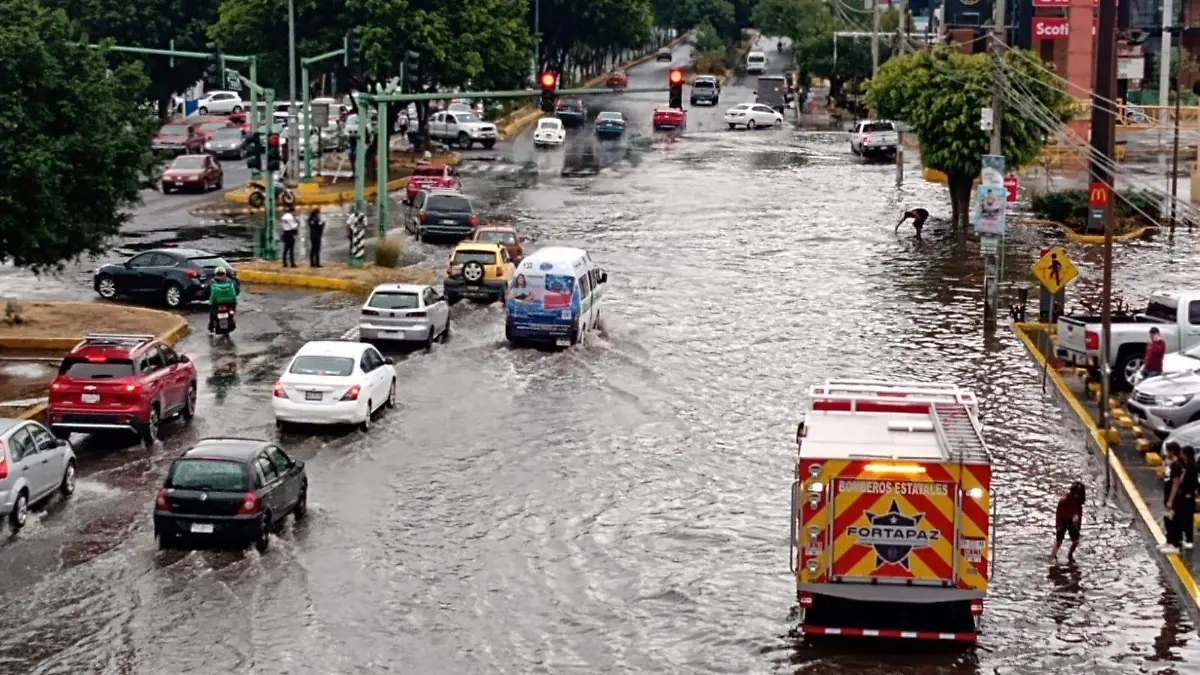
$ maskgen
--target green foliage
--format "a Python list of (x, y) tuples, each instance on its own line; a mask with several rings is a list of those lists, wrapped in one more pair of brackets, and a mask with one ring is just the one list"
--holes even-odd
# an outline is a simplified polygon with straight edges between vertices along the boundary
[(147, 82), (138, 63), (124, 63), (108, 71), (104, 53), (70, 44), (82, 40), (78, 30), (62, 12), (45, 9), (34, 0), (0, 0), (0, 139), (0, 157), (4, 158), (4, 178), (0, 183), (0, 260), (41, 271), (83, 254), (98, 254), (128, 218), (128, 209), (139, 201), (143, 177), (153, 172), (155, 164), (149, 145), (156, 121), (138, 102)]
[(376, 242), (375, 253), (375, 264), (380, 267), (393, 268), (397, 267), (401, 258), (403, 252), (403, 248), (401, 244), (396, 238), (390, 237), (385, 237)]
[(692, 33), (690, 37), (690, 41), (697, 51), (704, 54), (724, 51), (726, 46), (725, 42), (707, 19), (703, 19), (697, 26), (692, 29)]
[(540, 68), (564, 72), (569, 55), (618, 49), (630, 49), (644, 46), (649, 41), (655, 18), (650, 0), (540, 0), (540, 28), (542, 39), (540, 50)]
[[(1086, 190), (1074, 189), (1037, 194), (1030, 200), (1033, 212), (1044, 218), (1064, 223), (1079, 224), (1085, 223), (1088, 218), (1088, 194)], [(1121, 197), (1114, 202), (1115, 215), (1120, 218), (1138, 218), (1143, 219), (1147, 216), (1156, 221), (1161, 218), (1162, 197), (1152, 192), (1143, 191), (1121, 192)]]

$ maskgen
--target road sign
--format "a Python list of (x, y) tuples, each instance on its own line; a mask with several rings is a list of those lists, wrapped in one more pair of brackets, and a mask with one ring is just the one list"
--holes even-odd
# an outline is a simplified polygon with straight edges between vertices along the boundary
[(226, 69), (225, 72), (226, 85), (227, 89), (235, 91), (242, 91), (242, 83), (237, 71), (230, 69)]
[(1044, 287), (1052, 293), (1057, 293), (1078, 276), (1078, 270), (1069, 259), (1064, 249), (1060, 247), (1054, 247), (1048, 251), (1032, 266), (1031, 271)]
[(999, 251), (1000, 241), (1001, 237), (994, 235), (989, 235), (985, 234), (980, 236), (980, 255), (996, 255)]
[(1006, 201), (1009, 202), (1014, 202), (1018, 201), (1019, 185), (1019, 177), (1016, 175), (1008, 175), (1003, 179), (1003, 184), (1007, 192)]
[(329, 125), (330, 107), (328, 104), (311, 104), (311, 117), (313, 129), (322, 129)]
[(1111, 191), (1108, 185), (1100, 181), (1094, 181), (1089, 184), (1089, 192), (1088, 203), (1089, 207), (1104, 207), (1108, 205), (1111, 197)]

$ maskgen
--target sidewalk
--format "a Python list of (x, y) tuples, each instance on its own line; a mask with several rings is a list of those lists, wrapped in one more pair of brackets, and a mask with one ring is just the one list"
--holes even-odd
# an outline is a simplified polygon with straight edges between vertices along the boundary
[[(1110, 413), (1108, 469), (1112, 471), (1114, 481), (1123, 490), (1133, 507), (1143, 531), (1155, 546), (1164, 545), (1162, 493), (1162, 459), (1158, 452), (1160, 442), (1137, 426), (1123, 411), (1123, 396), (1109, 398)], [(1057, 390), (1072, 412), (1090, 431), (1091, 441), (1086, 445), (1104, 458), (1103, 432), (1098, 428), (1099, 402), (1099, 383), (1087, 382), (1085, 370), (1055, 368), (1061, 361), (1045, 352), (1053, 350), (1054, 341), (1047, 324), (1013, 324), (1013, 331), (1045, 372), (1046, 379)], [(1196, 580), (1200, 575), (1200, 551), (1192, 550), (1176, 554), (1159, 554), (1158, 558), (1167, 576), (1186, 603), (1194, 619), (1200, 619), (1200, 592)]]

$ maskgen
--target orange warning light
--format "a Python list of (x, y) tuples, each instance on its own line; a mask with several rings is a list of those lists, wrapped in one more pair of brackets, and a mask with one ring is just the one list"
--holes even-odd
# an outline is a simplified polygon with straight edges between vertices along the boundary
[(553, 72), (546, 72), (541, 75), (540, 80), (542, 87), (547, 88), (551, 88), (555, 87), (557, 78)]
[(684, 78), (683, 73), (681, 69), (670, 69), (669, 79), (671, 84), (681, 84)]

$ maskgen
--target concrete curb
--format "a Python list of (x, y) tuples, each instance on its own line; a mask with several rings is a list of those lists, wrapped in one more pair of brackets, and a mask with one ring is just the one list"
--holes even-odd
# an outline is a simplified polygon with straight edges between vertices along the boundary
[(188, 215), (194, 217), (208, 217), (212, 216), (221, 217), (233, 217), (260, 214), (265, 212), (265, 208), (213, 207), (199, 207), (188, 210)]
[[(1058, 227), (1071, 240), (1078, 243), (1103, 244), (1105, 239), (1104, 235), (1089, 235), (1079, 234), (1065, 224), (1057, 221), (1034, 218), (1013, 219), (1014, 224), (1039, 225), (1045, 225)], [(1113, 235), (1113, 241), (1123, 241), (1142, 237), (1146, 232), (1159, 229), (1158, 226), (1142, 226), (1129, 232)]]
[[(1107, 440), (1083, 405), (1074, 395), (1055, 369), (1048, 367), (1046, 360), (1028, 333), (1029, 329), (1046, 330), (1049, 325), (1038, 323), (1013, 323), (1011, 328), (1037, 362), (1046, 371), (1059, 393), (1082, 423), (1088, 428), (1093, 442), (1088, 444), (1089, 449), (1094, 449), (1103, 460)], [(1109, 465), (1146, 530), (1157, 545), (1162, 546), (1166, 541), (1164, 533), (1145, 500), (1130, 477), (1118, 454), (1110, 451), (1106, 456)], [(1187, 566), (1177, 554), (1162, 554), (1167, 568), (1173, 572), (1180, 589), (1192, 606), (1193, 614), (1200, 614), (1200, 589)]]
[[(542, 116), (543, 112), (535, 106), (527, 105), (513, 112), (497, 123), (498, 135), (502, 140), (507, 140), (519, 134), (531, 124)], [(656, 56), (658, 48), (649, 53), (615, 67), (624, 70), (643, 64)], [(596, 88), (605, 83), (607, 74), (585, 81), (580, 88)], [(688, 37), (690, 31), (684, 33), (663, 46), (672, 49)]]
[(350, 291), (369, 292), (373, 287), (361, 282), (345, 279), (255, 270), (239, 269), (235, 263), (234, 267), (237, 272), (238, 279), (247, 283), (255, 283), (269, 285), (343, 291)]
[[(296, 206), (302, 206), (327, 205), (344, 203), (355, 200), (355, 189), (330, 193), (307, 194), (300, 192), (296, 192)], [(224, 198), (228, 201), (233, 203), (248, 204), (251, 191), (243, 187), (225, 193)], [(405, 186), (410, 178), (404, 177), (388, 181), (387, 186), (387, 192), (395, 191)], [(377, 186), (365, 186), (364, 195), (369, 198), (375, 196), (377, 192)], [(256, 211), (262, 213), (261, 209)]]

